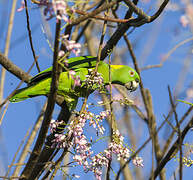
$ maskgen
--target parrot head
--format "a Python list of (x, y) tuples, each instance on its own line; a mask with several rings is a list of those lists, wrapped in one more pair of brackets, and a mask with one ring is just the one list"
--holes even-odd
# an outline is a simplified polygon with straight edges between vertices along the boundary
[(127, 90), (131, 91), (131, 92), (136, 90), (139, 85), (140, 81), (140, 78), (137, 72), (132, 68), (128, 66), (124, 65), (111, 65), (112, 69), (112, 83), (116, 83), (124, 86), (128, 89)]

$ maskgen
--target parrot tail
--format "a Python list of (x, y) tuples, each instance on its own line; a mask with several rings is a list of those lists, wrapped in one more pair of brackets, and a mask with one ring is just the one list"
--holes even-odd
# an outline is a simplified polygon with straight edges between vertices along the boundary
[(31, 86), (17, 90), (13, 96), (8, 100), (13, 103), (22, 101), (29, 98), (36, 97), (34, 96), (46, 95), (46, 91), (41, 88), (42, 89), (36, 89), (38, 88), (34, 86)]

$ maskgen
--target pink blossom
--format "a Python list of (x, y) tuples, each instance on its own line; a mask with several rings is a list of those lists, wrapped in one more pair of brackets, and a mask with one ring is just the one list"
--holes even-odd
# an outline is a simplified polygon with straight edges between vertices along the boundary
[(61, 49), (58, 53), (59, 58), (60, 57), (64, 56), (65, 52), (62, 50)]
[(68, 19), (66, 8), (67, 10), (67, 5), (65, 1), (61, 0), (56, 0), (58, 1), (53, 1), (52, 3), (54, 11), (56, 15), (56, 18), (62, 20), (66, 21), (64, 22), (69, 22), (69, 17)]
[(22, 0), (21, 3), (21, 7), (17, 9), (17, 12), (21, 12), (24, 8), (25, 10), (25, 4), (24, 0)]
[(189, 19), (186, 15), (182, 15), (180, 18), (180, 23), (181, 23), (183, 27), (187, 27), (187, 26), (189, 23)]
[(113, 96), (113, 101), (118, 101), (124, 97), (119, 93), (115, 93)]
[(74, 158), (73, 159), (77, 161), (82, 161), (82, 159), (80, 155), (76, 155), (72, 157)]
[(73, 89), (78, 86), (81, 86), (80, 76), (76, 76), (76, 72), (71, 70), (70, 69), (69, 73), (74, 81), (72, 89)]
[(76, 73), (75, 71), (71, 70), (69, 72), (70, 75), (74, 76)]
[(62, 37), (62, 42), (66, 47), (68, 51), (72, 51), (76, 56), (78, 56), (80, 52), (81, 44), (79, 43), (77, 43), (73, 40), (68, 40), (69, 35), (66, 35)]
[(187, 88), (186, 94), (188, 99), (189, 99), (193, 98), (193, 88), (189, 88), (188, 90)]
[(64, 124), (64, 121), (59, 121), (51, 120), (50, 125), (50, 129), (51, 133), (55, 132), (57, 128), (58, 126), (59, 128), (59, 126)]
[(140, 157), (135, 157), (133, 160), (133, 164), (138, 167), (143, 167), (144, 166), (143, 163), (143, 159)]
[(103, 119), (107, 117), (110, 113), (108, 110), (106, 111), (104, 111), (100, 112), (100, 119)]

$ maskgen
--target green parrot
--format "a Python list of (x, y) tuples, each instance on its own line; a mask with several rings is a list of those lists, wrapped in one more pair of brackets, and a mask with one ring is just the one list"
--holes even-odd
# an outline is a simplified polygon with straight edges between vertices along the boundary
[[(97, 61), (97, 57), (89, 56), (82, 56), (68, 59), (66, 63), (67, 69), (65, 66), (60, 74), (57, 94), (63, 96), (70, 111), (71, 110), (75, 109), (79, 97), (85, 97), (88, 92), (91, 93), (99, 86), (95, 83), (91, 84), (91, 91), (87, 84), (90, 78), (89, 74), (93, 71), (94, 72), (96, 65)], [(97, 71), (102, 78), (104, 86), (109, 84), (111, 80), (111, 84), (119, 84), (124, 86), (130, 91), (136, 90), (140, 82), (140, 78), (136, 71), (130, 67), (125, 65), (110, 65), (100, 60)], [(38, 74), (31, 79), (27, 87), (17, 90), (13, 97), (9, 98), (10, 102), (17, 102), (22, 101), (28, 98), (31, 98), (37, 96), (44, 95), (48, 95), (50, 91), (51, 79), (52, 67), (51, 67), (43, 71)], [(110, 74), (111, 78), (108, 78)], [(79, 81), (79, 84), (76, 82)]]

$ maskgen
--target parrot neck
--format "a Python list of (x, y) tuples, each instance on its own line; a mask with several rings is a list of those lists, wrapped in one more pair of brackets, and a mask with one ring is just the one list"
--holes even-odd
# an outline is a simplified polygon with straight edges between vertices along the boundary
[[(98, 72), (102, 74), (103, 74), (104, 85), (105, 84), (109, 84), (110, 80), (112, 84), (117, 84), (124, 85), (124, 74), (123, 69), (124, 65), (110, 65), (110, 68), (109, 65), (103, 62), (100, 62), (100, 66), (98, 68)], [(109, 74), (112, 77), (110, 78), (109, 79)], [(109, 72), (110, 69), (110, 74)]]
[(122, 66), (124, 65), (111, 65), (110, 68), (111, 79), (109, 80), (113, 83), (111, 84), (117, 84), (124, 85), (122, 79), (122, 75), (120, 73), (120, 68), (124, 67)]

